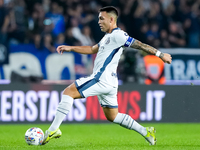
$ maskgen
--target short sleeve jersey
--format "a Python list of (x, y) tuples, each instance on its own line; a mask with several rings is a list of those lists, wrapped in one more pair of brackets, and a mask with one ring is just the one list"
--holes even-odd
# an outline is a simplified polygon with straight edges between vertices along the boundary
[(117, 69), (118, 63), (124, 47), (128, 47), (133, 43), (135, 39), (131, 37), (125, 32), (119, 28), (115, 28), (111, 33), (107, 33), (101, 40), (98, 45), (99, 47), (99, 49), (96, 58), (94, 62), (93, 74), (96, 79), (106, 83), (112, 86), (116, 87), (118, 86)]

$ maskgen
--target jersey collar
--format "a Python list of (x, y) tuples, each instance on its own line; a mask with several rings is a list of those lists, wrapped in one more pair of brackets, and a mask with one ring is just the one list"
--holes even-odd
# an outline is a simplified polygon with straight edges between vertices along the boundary
[(115, 30), (120, 30), (120, 28), (118, 27), (116, 28), (114, 28), (111, 33)]

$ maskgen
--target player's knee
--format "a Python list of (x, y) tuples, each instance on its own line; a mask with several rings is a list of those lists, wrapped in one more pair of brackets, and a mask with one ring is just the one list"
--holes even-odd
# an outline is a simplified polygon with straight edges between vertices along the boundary
[(64, 89), (63, 94), (66, 95), (67, 95), (75, 99), (76, 98), (82, 98), (76, 87), (74, 83), (68, 86), (68, 87)]
[(117, 115), (114, 115), (110, 116), (106, 116), (107, 120), (111, 122), (113, 122), (115, 120), (116, 116)]
[(114, 108), (110, 109), (112, 108), (108, 108), (104, 107), (106, 108), (103, 107), (103, 110), (106, 117), (108, 121), (113, 122), (116, 117), (118, 113), (118, 108)]
[(70, 86), (68, 86), (68, 87), (64, 89), (63, 94), (65, 95), (69, 95), (72, 90)]
[(114, 120), (113, 118), (108, 118), (107, 116), (107, 120), (111, 122), (115, 121)]

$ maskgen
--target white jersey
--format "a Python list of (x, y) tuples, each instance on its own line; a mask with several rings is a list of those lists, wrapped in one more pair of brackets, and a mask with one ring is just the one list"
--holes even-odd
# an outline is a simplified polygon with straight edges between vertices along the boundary
[(128, 47), (132, 44), (135, 39), (129, 36), (128, 35), (128, 34), (119, 28), (115, 28), (111, 33), (107, 33), (101, 40), (98, 45), (99, 47), (99, 49), (96, 58), (94, 62), (93, 74), (92, 74), (96, 79), (113, 86), (116, 87), (118, 86), (117, 69), (118, 63), (121, 55), (123, 51), (123, 47)]

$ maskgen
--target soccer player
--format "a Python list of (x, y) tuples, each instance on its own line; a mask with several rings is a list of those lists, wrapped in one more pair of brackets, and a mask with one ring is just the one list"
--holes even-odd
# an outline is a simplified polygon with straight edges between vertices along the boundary
[(124, 47), (129, 47), (147, 52), (150, 54), (156, 55), (158, 57), (164, 62), (170, 64), (172, 60), (171, 55), (166, 53), (163, 53), (154, 48), (135, 39), (131, 37), (125, 32), (118, 28), (116, 23), (118, 16), (118, 12), (116, 8), (112, 6), (106, 6), (108, 7), (101, 8), (99, 14), (99, 19), (98, 23), (100, 27), (101, 31), (106, 33), (99, 43), (93, 46), (68, 46), (62, 45), (57, 47), (57, 52), (61, 54), (66, 51), (67, 52), (73, 51), (78, 53), (85, 54), (93, 54), (97, 53), (96, 60), (95, 58), (93, 73), (89, 77), (83, 78), (78, 79), (64, 90), (62, 97), (57, 109), (54, 120), (48, 130), (46, 130), (44, 137), (43, 144), (48, 143), (50, 139), (60, 137), (62, 133), (59, 128), (63, 120), (70, 110), (72, 106), (74, 99), (81, 98), (85, 98), (91, 96), (97, 95), (105, 115), (108, 120), (119, 125), (128, 129), (133, 130), (139, 133), (152, 145), (156, 145), (155, 131), (156, 131), (154, 127), (143, 127), (129, 116), (129, 115), (118, 112), (117, 94), (118, 86), (118, 81), (116, 72), (119, 60), (122, 53)]

